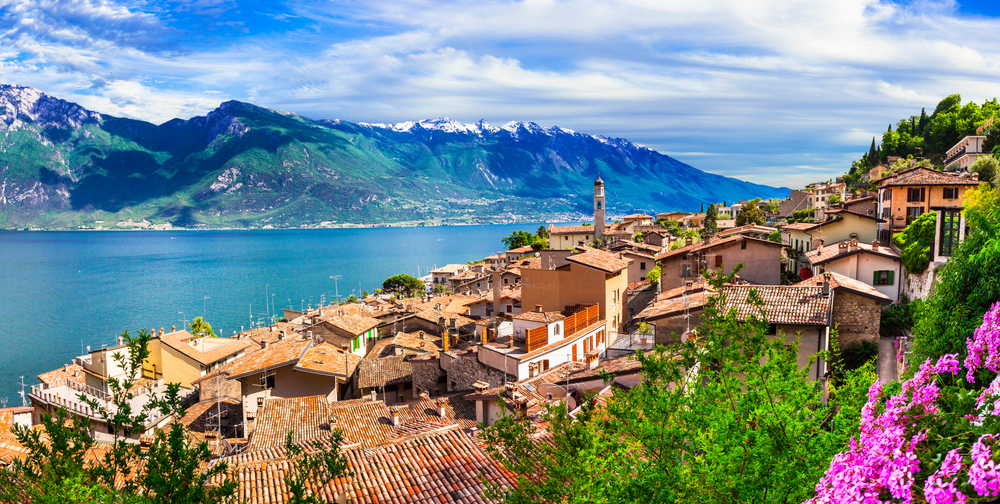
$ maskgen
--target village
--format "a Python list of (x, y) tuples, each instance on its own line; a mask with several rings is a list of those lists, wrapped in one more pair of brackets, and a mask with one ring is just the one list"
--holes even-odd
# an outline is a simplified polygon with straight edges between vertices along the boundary
[[(188, 413), (181, 419), (150, 412), (141, 432), (129, 433), (137, 444), (174, 422), (183, 422), (193, 441), (207, 441), (214, 460), (229, 462), (238, 471), (239, 497), (253, 503), (284, 502), (282, 447), (289, 432), (295, 441), (323, 439), (340, 429), (351, 475), (337, 478), (322, 497), (332, 502), (404, 502), (414, 498), (459, 502), (482, 502), (483, 481), (513, 486), (514, 477), (486, 453), (478, 436), (507, 410), (520, 412), (531, 423), (547, 405), (561, 401), (572, 413), (588, 393), (600, 397), (640, 385), (643, 369), (630, 355), (697, 337), (708, 298), (724, 294), (725, 308), (747, 318), (757, 311), (746, 302), (751, 289), (759, 294), (773, 337), (798, 341), (798, 361), (822, 385), (829, 379), (829, 362), (810, 358), (830, 347), (835, 333), (840, 350), (862, 344), (873, 350), (879, 381), (896, 381), (908, 334), (880, 332), (882, 309), (902, 300), (926, 297), (938, 269), (967, 234), (962, 208), (964, 195), (980, 183), (968, 169), (979, 152), (965, 147), (980, 140), (967, 136), (948, 159), (950, 171), (938, 171), (905, 159), (872, 168), (860, 189), (839, 178), (811, 184), (781, 200), (713, 203), (708, 211), (628, 215), (607, 223), (605, 183), (598, 177), (593, 186), (593, 224), (542, 228), (537, 236), (546, 243), (519, 246), (467, 264), (450, 264), (430, 270), (417, 294), (381, 292), (349, 302), (282, 311), (281, 320), (225, 338), (183, 327), (156, 328), (131, 403), (136, 411), (175, 382)], [(122, 354), (130, 349), (122, 344), (88, 351), (60, 368), (38, 375), (22, 406), (0, 410), (0, 466), (27, 455), (10, 432), (12, 425), (33, 426), (60, 408), (88, 420), (98, 442), (114, 437), (95, 403), (110, 412), (120, 408), (109, 397), (109, 381), (123, 378)], [(924, 213), (935, 213), (937, 225), (926, 271), (907, 272), (893, 237)], [(731, 273), (740, 265), (733, 282), (714, 288), (705, 276)]]

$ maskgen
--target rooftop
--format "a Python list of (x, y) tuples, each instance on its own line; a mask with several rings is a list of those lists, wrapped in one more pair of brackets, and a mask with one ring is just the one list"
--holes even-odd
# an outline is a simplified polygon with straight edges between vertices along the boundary
[(547, 324), (563, 320), (566, 318), (561, 312), (539, 312), (531, 311), (529, 312), (523, 312), (519, 314), (513, 315), (513, 319), (518, 320), (522, 320)]
[(244, 340), (226, 338), (194, 336), (186, 331), (182, 330), (164, 334), (160, 338), (162, 343), (203, 365), (210, 365), (247, 349), (251, 344)]
[(586, 266), (611, 274), (615, 274), (627, 268), (631, 260), (621, 258), (618, 254), (595, 249), (587, 248), (584, 252), (570, 255), (566, 259), (570, 262)]
[(682, 256), (686, 254), (693, 253), (739, 242), (745, 240), (781, 247), (781, 244), (751, 237), (743, 235), (733, 235), (728, 237), (698, 242), (665, 252), (657, 256), (657, 260), (662, 260), (677, 256)]
[[(881, 246), (875, 247), (874, 245), (850, 240), (843, 241), (829, 244), (805, 253), (805, 256), (812, 265), (817, 266), (841, 259), (856, 254), (861, 253), (870, 254), (899, 261), (899, 256), (891, 247)], [(842, 248), (841, 244), (847, 245)]]
[(887, 178), (879, 187), (929, 186), (944, 185), (955, 186), (955, 185), (978, 186), (978, 182), (974, 181), (970, 178), (960, 176), (953, 174), (930, 171), (922, 171), (906, 177)]
[(344, 315), (336, 315), (324, 316), (323, 320), (328, 323), (350, 334), (357, 335), (361, 335), (378, 326), (381, 322), (377, 319), (358, 314), (349, 314), (345, 313)]
[(405, 383), (412, 381), (412, 367), (404, 355), (361, 360), (358, 371), (358, 386), (362, 388), (381, 387)]
[[(822, 288), (816, 287), (784, 286), (724, 286), (719, 293), (725, 296), (724, 310), (735, 309), (738, 318), (743, 321), (751, 316), (761, 316), (761, 309), (770, 324), (793, 325), (816, 325), (825, 326), (830, 324), (833, 299), (833, 293), (828, 297), (823, 297)], [(751, 305), (748, 301), (751, 291), (755, 291), (764, 304), (760, 307)]]
[(231, 379), (237, 379), (255, 373), (277, 368), (296, 363), (311, 343), (309, 340), (295, 335), (273, 343), (269, 343), (267, 347), (248, 354), (229, 363), (212, 373), (192, 382), (197, 383), (214, 375), (221, 371), (229, 371)]
[(560, 227), (550, 226), (549, 231), (550, 235), (563, 235), (586, 234), (594, 234), (594, 226), (570, 226)]
[(327, 342), (323, 342), (317, 345), (310, 346), (300, 358), (294, 368), (295, 370), (340, 377), (351, 377), (363, 358), (351, 352), (346, 352)]
[(265, 400), (263, 411), (258, 413), (254, 430), (250, 436), (249, 450), (254, 451), (285, 446), (287, 434), (291, 431), (293, 442), (327, 438), (332, 434), (329, 419), (329, 402), (325, 396), (315, 396)]
[(434, 269), (430, 272), (433, 274), (437, 273), (440, 274), (453, 274), (459, 271), (466, 269), (468, 265), (462, 264), (449, 264), (438, 268)]
[[(835, 272), (827, 272), (830, 276), (831, 288), (835, 291), (846, 291), (885, 303), (891, 303), (892, 299), (880, 292), (872, 286), (860, 281)], [(804, 287), (822, 287), (824, 280), (824, 275), (817, 275), (811, 278), (793, 285), (795, 286)]]

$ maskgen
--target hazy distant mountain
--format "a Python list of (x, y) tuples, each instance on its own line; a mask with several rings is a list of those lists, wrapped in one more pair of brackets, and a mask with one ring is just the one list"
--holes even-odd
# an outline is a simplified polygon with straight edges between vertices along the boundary
[(132, 219), (190, 227), (283, 227), (324, 223), (483, 222), (569, 218), (591, 213), (592, 183), (599, 173), (607, 184), (609, 211), (626, 213), (638, 210), (697, 210), (702, 202), (784, 196), (788, 191), (705, 173), (675, 159), (621, 139), (587, 135), (556, 127), (545, 129), (533, 123), (512, 122), (497, 128), (482, 121), (468, 126), (445, 118), (388, 125), (310, 119), (241, 102), (228, 101), (204, 117), (171, 120), (161, 125), (103, 115), (26, 87), (0, 85), (0, 227), (72, 228)]

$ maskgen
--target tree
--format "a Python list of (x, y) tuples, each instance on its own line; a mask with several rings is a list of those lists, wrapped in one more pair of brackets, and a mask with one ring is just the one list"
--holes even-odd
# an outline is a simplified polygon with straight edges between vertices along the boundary
[(756, 204), (750, 202), (742, 207), (736, 219), (735, 226), (752, 225), (764, 225), (766, 221), (766, 217)]
[(550, 234), (547, 228), (543, 225), (541, 226), (540, 226), (536, 232), (536, 236), (547, 240), (550, 236)]
[(388, 278), (382, 283), (382, 291), (392, 294), (405, 297), (415, 297), (421, 294), (425, 291), (425, 287), (422, 281), (407, 274), (398, 274)]
[(935, 271), (936, 278), (935, 287), (921, 303), (911, 304), (914, 319), (913, 340), (910, 357), (913, 362), (920, 362), (929, 359), (935, 360), (946, 354), (955, 353), (962, 359), (967, 351), (966, 343), (992, 304), (1000, 298), (1000, 229), (1000, 191), (981, 183), (978, 189), (967, 194), (965, 216), (970, 231), (946, 263)]
[(362, 298), (368, 298), (370, 295), (369, 291), (365, 290), (364, 290), (362, 294)]
[[(835, 453), (844, 446), (858, 423), (867, 388), (875, 379), (872, 363), (846, 374), (844, 383), (831, 391), (830, 400), (824, 404), (821, 386), (797, 362), (797, 342), (793, 340), (789, 350), (782, 338), (768, 337), (768, 324), (763, 315), (743, 321), (723, 309), (726, 300), (713, 296), (707, 304), (698, 336), (678, 345), (632, 355), (642, 365), (642, 384), (627, 391), (612, 387), (603, 404), (588, 396), (574, 416), (568, 415), (563, 402), (547, 407), (541, 419), (548, 424), (545, 442), (538, 442), (533, 425), (501, 406), (501, 419), (482, 433), (488, 452), (518, 478), (512, 489), (489, 488), (487, 497), (512, 503), (711, 502), (801, 502), (813, 495), (813, 486)], [(720, 275), (711, 281), (719, 287), (733, 275)], [(761, 301), (755, 290), (747, 302), (760, 308)]]
[(873, 137), (871, 145), (869, 150), (867, 160), (868, 158), (868, 168), (872, 167), (878, 164), (878, 155), (876, 147), (876, 141), (874, 137)]
[(979, 180), (992, 186), (996, 187), (998, 184), (998, 173), (1000, 173), (1000, 164), (997, 159), (991, 156), (985, 156), (977, 159), (970, 167), (970, 171), (979, 174)]
[(322, 501), (317, 498), (315, 491), (334, 479), (349, 474), (347, 459), (340, 451), (343, 438), (341, 431), (336, 428), (324, 447), (321, 441), (309, 441), (299, 444), (293, 442), (293, 433), (289, 432), (286, 437), (285, 448), (286, 455), (291, 463), (290, 470), (286, 473), (284, 480), (287, 487), (289, 496), (286, 502), (290, 504), (318, 504)]
[(703, 201), (701, 204), (699, 213), (704, 213), (705, 211), (705, 207)]
[(210, 324), (204, 321), (202, 317), (196, 317), (189, 323), (189, 327), (191, 334), (195, 335), (216, 337), (216, 336)]
[(645, 279), (650, 281), (653, 286), (657, 286), (659, 284), (661, 276), (661, 270), (659, 264), (650, 270)]
[(986, 138), (983, 142), (982, 146), (983, 152), (988, 152), (992, 153), (994, 158), (1000, 158), (1000, 124), (995, 123), (985, 130), (984, 135), (985, 133)]
[(831, 195), (828, 200), (829, 205), (839, 205), (842, 201), (842, 197), (841, 199), (840, 195), (835, 193), (835, 194)]
[(903, 266), (910, 274), (919, 274), (925, 272), (930, 262), (931, 246), (935, 238), (936, 213), (928, 212), (921, 215), (907, 226), (903, 232), (896, 234), (893, 238), (894, 243), (901, 250), (900, 259)]
[(706, 212), (705, 213), (705, 217), (703, 225), (705, 230), (709, 233), (714, 233), (718, 232), (717, 217), (717, 210), (714, 203), (710, 203)]
[(508, 250), (510, 250), (529, 245), (533, 242), (535, 236), (526, 231), (516, 230), (511, 232), (511, 234), (505, 237), (501, 238), (501, 240)]
[(434, 287), (434, 292), (438, 294), (442, 294), (447, 291), (447, 289), (445, 285), (441, 284), (436, 284)]
[(777, 243), (781, 243), (782, 242), (781, 231), (779, 230), (775, 230), (770, 233), (767, 238), (768, 240), (769, 241)]

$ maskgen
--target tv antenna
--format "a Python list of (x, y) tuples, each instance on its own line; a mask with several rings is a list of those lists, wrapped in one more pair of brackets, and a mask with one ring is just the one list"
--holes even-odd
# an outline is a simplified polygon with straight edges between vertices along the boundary
[(329, 277), (335, 281), (335, 293), (338, 305), (340, 304), (339, 297), (339, 291), (338, 282), (342, 277), (342, 275), (334, 275)]

